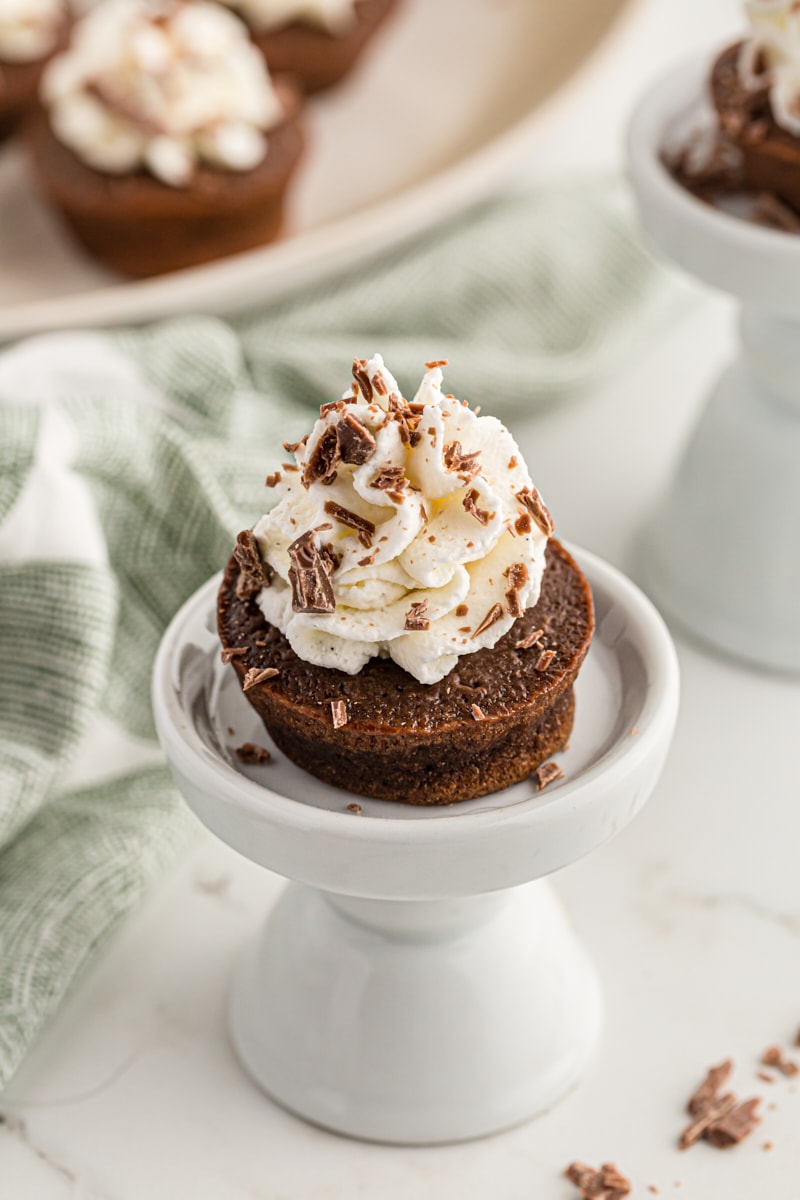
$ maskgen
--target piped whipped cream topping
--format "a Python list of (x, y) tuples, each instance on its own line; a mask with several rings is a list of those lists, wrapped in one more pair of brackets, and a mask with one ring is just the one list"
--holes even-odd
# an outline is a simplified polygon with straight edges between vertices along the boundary
[(296, 23), (322, 28), (334, 34), (343, 33), (352, 23), (355, 16), (355, 0), (222, 0), (238, 11), (252, 28), (258, 31), (273, 29)]
[(538, 600), (552, 522), (512, 436), (495, 417), (481, 415), (442, 390), (442, 363), (431, 363), (411, 404), (405, 400), (380, 356), (354, 362), (354, 382), (340, 401), (324, 405), (309, 437), (291, 448), (296, 460), (268, 479), (280, 501), (252, 530), (269, 580), (257, 596), (264, 618), (283, 632), (297, 655), (307, 662), (355, 674), (374, 656), (389, 656), (424, 685), (441, 680), (463, 656), (496, 644), (523, 612)]
[(35, 62), (44, 58), (53, 50), (65, 18), (65, 8), (63, 0), (0, 0), (0, 60), (10, 63)]
[(751, 35), (743, 44), (739, 64), (740, 75), (745, 86), (754, 91), (769, 90), (770, 103), (775, 122), (793, 136), (800, 137), (800, 4), (795, 0), (748, 0), (746, 7), (751, 26)]
[(284, 120), (284, 111), (260, 55), (239, 18), (208, 0), (103, 0), (76, 27), (70, 48), (49, 64), (41, 89), (55, 135), (91, 168), (113, 174), (125, 174), (144, 168), (163, 183), (177, 187), (189, 185), (199, 162), (234, 171), (253, 170), (267, 153), (266, 131)]

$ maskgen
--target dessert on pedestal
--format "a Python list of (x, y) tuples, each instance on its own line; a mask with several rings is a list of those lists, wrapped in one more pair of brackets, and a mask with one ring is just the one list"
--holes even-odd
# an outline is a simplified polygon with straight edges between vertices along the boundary
[(276, 237), (281, 227), (285, 195), (302, 151), (298, 93), (289, 81), (272, 82), (242, 23), (233, 14), (205, 0), (186, 5), (177, 0), (105, 0), (76, 25), (69, 49), (51, 63), (41, 83), (44, 110), (31, 129), (32, 159), (40, 185), (79, 241), (100, 261), (128, 275), (148, 276), (186, 267), (252, 248)]

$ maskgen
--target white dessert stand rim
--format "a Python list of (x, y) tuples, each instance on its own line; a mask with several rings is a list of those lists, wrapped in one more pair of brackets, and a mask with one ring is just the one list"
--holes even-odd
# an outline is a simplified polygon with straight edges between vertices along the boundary
[(796, 272), (800, 255), (800, 237), (754, 223), (701, 201), (676, 181), (661, 158), (672, 125), (694, 112), (700, 117), (704, 104), (708, 72), (717, 54), (704, 54), (684, 62), (665, 73), (647, 90), (635, 111), (628, 129), (628, 154), (629, 170), (638, 189), (670, 209), (704, 236), (718, 244), (727, 245), (733, 255), (746, 248), (770, 258), (773, 269), (787, 262), (792, 272)]
[[(663, 621), (649, 601), (622, 573), (587, 551), (574, 551), (594, 587), (604, 589), (623, 602), (626, 612), (633, 622), (648, 672), (647, 694), (636, 718), (636, 734), (619, 740), (604, 756), (573, 779), (561, 782), (551, 793), (533, 791), (531, 797), (500, 808), (471, 810), (454, 805), (434, 814), (429, 808), (418, 814), (426, 819), (410, 820), (380, 813), (380, 819), (354, 820), (352, 814), (296, 803), (262, 783), (246, 778), (219, 756), (209, 756), (204, 742), (182, 708), (174, 681), (175, 660), (187, 626), (200, 611), (211, 612), (220, 577), (212, 578), (184, 604), (174, 618), (162, 642), (155, 664), (153, 693), (157, 724), (174, 766), (204, 789), (214, 784), (221, 800), (229, 800), (255, 817), (278, 822), (284, 828), (367, 845), (398, 841), (419, 846), (454, 838), (460, 842), (485, 839), (488, 831), (505, 822), (537, 826), (547, 821), (554, 807), (567, 808), (574, 814), (592, 802), (598, 779), (613, 769), (630, 775), (656, 750), (674, 719), (678, 692), (678, 671), (675, 651)], [(467, 817), (454, 827), (453, 816)]]

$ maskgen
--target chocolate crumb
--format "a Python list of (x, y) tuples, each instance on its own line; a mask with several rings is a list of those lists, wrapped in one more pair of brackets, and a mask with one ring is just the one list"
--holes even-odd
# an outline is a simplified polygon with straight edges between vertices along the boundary
[(249, 765), (265, 765), (271, 761), (271, 754), (266, 748), (251, 742), (247, 742), (235, 749), (236, 756), (241, 763)]
[(521, 536), (530, 532), (532, 528), (532, 521), (529, 513), (523, 511), (517, 518), (514, 523), (514, 529), (515, 533)]
[(406, 615), (405, 620), (404, 629), (408, 631), (427, 631), (430, 627), (430, 620), (425, 614), (427, 610), (429, 602), (427, 598), (421, 601), (412, 603)]
[(687, 1111), (692, 1115), (698, 1115), (705, 1111), (711, 1102), (717, 1099), (720, 1090), (731, 1076), (733, 1069), (733, 1063), (732, 1059), (726, 1059), (719, 1066), (713, 1067), (708, 1070), (705, 1078), (692, 1094), (687, 1104)]
[(729, 1059), (708, 1071), (706, 1077), (689, 1099), (687, 1109), (694, 1119), (683, 1132), (679, 1140), (680, 1149), (685, 1150), (703, 1137), (716, 1148), (724, 1149), (739, 1143), (750, 1134), (760, 1121), (757, 1110), (761, 1102), (759, 1098), (753, 1098), (740, 1102), (731, 1091), (720, 1095), (721, 1089), (730, 1077), (733, 1067), (733, 1061)]
[(541, 639), (544, 633), (544, 629), (540, 628), (531, 632), (523, 639), (515, 644), (515, 649), (529, 649), (536, 645)]
[(443, 457), (445, 468), (458, 474), (464, 483), (468, 482), (480, 471), (480, 452), (476, 451), (468, 454), (463, 453), (460, 441), (454, 441), (444, 446)]
[(495, 603), (488, 611), (479, 625), (472, 634), (473, 638), (480, 635), (491, 627), (495, 623), (503, 617), (503, 608), (499, 603)]
[(553, 520), (538, 491), (535, 487), (530, 488), (526, 487), (516, 494), (516, 498), (528, 511), (530, 515), (541, 531), (546, 537), (550, 537), (556, 529)]
[(707, 1140), (718, 1149), (726, 1149), (738, 1144), (751, 1134), (761, 1121), (757, 1111), (761, 1102), (758, 1096), (744, 1101), (732, 1108), (710, 1126), (706, 1134)]
[(621, 1200), (630, 1194), (632, 1186), (630, 1182), (612, 1163), (603, 1164), (598, 1171), (580, 1162), (572, 1162), (565, 1171), (565, 1177), (576, 1186), (581, 1194), (581, 1200)]
[(226, 647), (222, 649), (220, 657), (223, 664), (227, 665), (235, 658), (240, 657), (247, 654), (247, 647), (238, 647), (236, 648)]
[(362, 813), (362, 806), (355, 802), (353, 802), (347, 805), (347, 811), (358, 814)]
[(456, 607), (455, 611), (455, 615), (459, 617), (467, 616), (469, 610), (468, 606), (462, 603)]
[(486, 719), (486, 716), (480, 707), (476, 704), (472, 704), (471, 709), (473, 717), (477, 721), (482, 721)]
[(253, 667), (246, 672), (242, 685), (243, 691), (247, 691), (254, 687), (275, 677), (279, 674), (279, 670), (275, 668), (267, 668), (261, 669)]
[(265, 485), (268, 488), (274, 488), (281, 480), (282, 476), (280, 471), (277, 471), (266, 476)]
[(555, 657), (555, 651), (551, 649), (549, 650), (544, 650), (539, 656), (535, 665), (535, 670), (539, 672), (543, 672), (547, 670)]
[(767, 1072), (760, 1070), (756, 1072), (756, 1077), (763, 1082), (769, 1084), (774, 1084), (776, 1081), (775, 1076), (771, 1075)]
[(235, 732), (235, 731), (234, 727), (228, 725), (227, 730), (228, 735), (233, 736)]
[(494, 518), (495, 514), (482, 509), (477, 504), (481, 494), (475, 489), (471, 489), (464, 497), (462, 502), (464, 509), (480, 523), (485, 526)]
[(338, 729), (347, 724), (349, 719), (347, 704), (344, 699), (331, 700), (331, 709), (333, 728)]
[(800, 1065), (785, 1054), (779, 1046), (774, 1045), (767, 1048), (764, 1053), (761, 1060), (762, 1064), (776, 1069), (785, 1076), (789, 1077), (793, 1077), (800, 1074)]
[(550, 784), (563, 777), (563, 770), (554, 760), (543, 764), (534, 772), (534, 776), (537, 782), (537, 790), (541, 791)]

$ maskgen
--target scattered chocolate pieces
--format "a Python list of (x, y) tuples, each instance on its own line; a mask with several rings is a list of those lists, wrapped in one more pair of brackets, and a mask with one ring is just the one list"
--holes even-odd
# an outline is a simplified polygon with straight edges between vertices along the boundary
[(355, 802), (353, 802), (347, 805), (347, 811), (358, 814), (362, 813), (362, 806)]
[(462, 502), (464, 509), (476, 519), (481, 524), (485, 526), (494, 518), (495, 514), (481, 509), (477, 502), (481, 496), (476, 489), (471, 489), (464, 497)]
[(293, 542), (288, 549), (291, 564), (288, 575), (292, 590), (292, 607), (295, 612), (320, 614), (334, 612), (336, 605), (330, 577), (333, 571), (332, 558), (328, 555), (324, 556), (317, 547), (313, 531), (308, 531)]
[(553, 761), (550, 761), (543, 764), (534, 772), (534, 776), (537, 782), (537, 790), (541, 791), (550, 784), (563, 777), (563, 771), (559, 764)]
[(269, 680), (279, 675), (279, 670), (275, 668), (265, 668), (261, 669), (253, 667), (248, 669), (245, 675), (242, 686), (245, 692), (258, 685)]
[(370, 483), (371, 487), (385, 491), (395, 503), (400, 503), (403, 498), (403, 492), (407, 485), (403, 466), (384, 466)]
[(679, 1142), (680, 1150), (686, 1150), (703, 1137), (717, 1148), (724, 1149), (739, 1143), (747, 1137), (760, 1122), (757, 1110), (761, 1102), (757, 1097), (740, 1102), (732, 1091), (720, 1094), (722, 1088), (728, 1081), (733, 1069), (732, 1060), (728, 1059), (718, 1066), (710, 1068), (705, 1078), (689, 1099), (687, 1109), (694, 1119), (681, 1135)]
[(235, 753), (240, 762), (247, 765), (265, 765), (271, 761), (271, 754), (266, 748), (251, 742), (247, 742), (235, 749)]
[(528, 570), (524, 563), (515, 563), (510, 566), (505, 573), (509, 583), (509, 590), (505, 593), (509, 615), (515, 618), (523, 615), (524, 609), (519, 596), (520, 591), (528, 581)]
[(761, 1060), (762, 1064), (775, 1069), (785, 1076), (789, 1077), (793, 1077), (800, 1074), (800, 1066), (796, 1061), (791, 1059), (777, 1044), (769, 1047), (765, 1050)]
[(479, 625), (472, 633), (473, 638), (478, 636), (487, 630), (495, 623), (503, 617), (503, 608), (499, 603), (495, 603), (488, 611)]
[(580, 1162), (574, 1162), (565, 1170), (565, 1176), (577, 1187), (581, 1194), (581, 1200), (621, 1200), (630, 1194), (632, 1186), (630, 1182), (612, 1163), (603, 1164), (598, 1171)]
[(345, 508), (334, 501), (327, 501), (324, 506), (325, 512), (332, 516), (340, 523), (357, 531), (360, 541), (366, 548), (370, 548), (372, 543), (372, 535), (376, 532), (374, 523)]
[(476, 721), (482, 721), (486, 719), (486, 716), (482, 710), (478, 705), (473, 703), (471, 706), (471, 709), (473, 717)]
[(555, 651), (551, 649), (541, 652), (535, 664), (535, 671), (542, 672), (546, 671), (552, 662), (555, 656)]
[(303, 476), (303, 483), (307, 487), (313, 482), (320, 482), (325, 485), (333, 484), (337, 476), (337, 466), (340, 460), (338, 436), (335, 427), (329, 427), (322, 435), (314, 448), (305, 465)]
[(429, 602), (427, 598), (421, 601), (412, 603), (409, 610), (406, 615), (404, 629), (410, 631), (427, 631), (430, 626), (430, 620), (425, 614), (427, 610)]
[(247, 654), (247, 647), (241, 647), (233, 648), (231, 647), (226, 647), (222, 649), (220, 657), (223, 664), (227, 665), (234, 659)]
[(251, 530), (244, 530), (238, 534), (233, 554), (240, 571), (236, 586), (236, 596), (241, 600), (249, 600), (264, 588), (270, 585), (271, 575), (269, 567), (262, 561), (255, 536)]
[(333, 729), (339, 729), (348, 723), (349, 717), (347, 706), (347, 702), (343, 699), (331, 700), (331, 710)]
[(341, 461), (347, 464), (359, 466), (368, 461), (374, 453), (376, 448), (376, 441), (367, 428), (350, 413), (345, 413), (335, 427)]
[(516, 498), (526, 508), (533, 520), (545, 536), (549, 537), (553, 534), (555, 527), (553, 520), (538, 491), (535, 487), (530, 488), (526, 487), (516, 494)]
[(458, 474), (462, 481), (467, 483), (479, 472), (480, 451), (476, 451), (468, 454), (463, 453), (460, 441), (454, 441), (444, 446), (443, 457), (445, 468)]
[(515, 644), (515, 649), (529, 649), (535, 646), (541, 639), (544, 634), (544, 630), (540, 628), (529, 633), (526, 637)]

